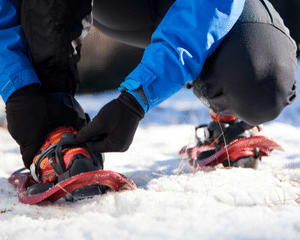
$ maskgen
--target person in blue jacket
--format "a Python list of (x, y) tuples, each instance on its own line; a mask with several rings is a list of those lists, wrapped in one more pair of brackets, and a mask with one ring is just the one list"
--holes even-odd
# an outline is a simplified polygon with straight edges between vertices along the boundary
[[(131, 144), (139, 122), (147, 112), (188, 84), (193, 87), (194, 92), (210, 109), (219, 114), (234, 115), (252, 127), (274, 119), (279, 115), (283, 108), (293, 102), (296, 96), (296, 45), (279, 15), (267, 0), (94, 0), (67, 0), (61, 1), (47, 0), (0, 0), (0, 93), (6, 104), (8, 130), (20, 146), (25, 166), (29, 168), (47, 133), (57, 126), (64, 125), (71, 125), (78, 129), (77, 139), (79, 143), (90, 142), (91, 148), (96, 152), (126, 151)], [(129, 74), (119, 88), (120, 96), (105, 105), (91, 122), (86, 124), (85, 116), (77, 111), (80, 107), (73, 97), (79, 83), (76, 65), (80, 58), (81, 42), (91, 25), (92, 19), (97, 28), (104, 33), (118, 40), (134, 46), (145, 48), (144, 56), (134, 71)]]

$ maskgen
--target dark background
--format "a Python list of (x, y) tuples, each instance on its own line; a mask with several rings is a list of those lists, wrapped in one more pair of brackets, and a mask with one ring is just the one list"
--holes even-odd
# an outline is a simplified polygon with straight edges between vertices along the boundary
[[(95, 92), (117, 88), (124, 79), (135, 67), (139, 62), (143, 54), (143, 50), (120, 43), (106, 36), (93, 28), (84, 41), (82, 52), (82, 58), (79, 67), (81, 82), (79, 91), (82, 93), (85, 92)], [(270, 0), (282, 17), (286, 25), (290, 29), (292, 37), (296, 40), (299, 49), (300, 47), (300, 0)], [(298, 57), (299, 56), (299, 50), (298, 51)]]

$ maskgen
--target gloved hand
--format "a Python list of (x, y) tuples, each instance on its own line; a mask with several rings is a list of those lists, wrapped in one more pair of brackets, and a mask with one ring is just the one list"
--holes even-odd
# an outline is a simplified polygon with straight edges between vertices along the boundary
[(38, 84), (33, 84), (18, 90), (10, 96), (6, 104), (6, 111), (8, 127), (9, 132), (19, 145), (23, 160), (26, 167), (29, 168), (30, 165), (34, 156), (39, 149), (45, 138), (47, 133), (47, 127), (48, 121), (46, 109), (46, 102), (44, 96), (41, 94), (40, 89)]
[(117, 99), (113, 100), (104, 106), (90, 123), (79, 131), (76, 138), (79, 144), (89, 142), (89, 146), (91, 150), (98, 153), (109, 152), (123, 152), (127, 150), (131, 144), (140, 120), (144, 117), (144, 111), (137, 101), (131, 94), (124, 92)]
[(27, 86), (13, 93), (7, 101), (6, 108), (8, 127), (9, 132), (19, 145), (25, 167), (29, 168), (34, 158), (48, 134), (55, 128), (63, 126), (71, 126), (78, 130), (86, 124), (86, 117), (79, 103), (75, 100), (73, 96), (62, 93), (42, 93), (38, 84), (34, 85)]

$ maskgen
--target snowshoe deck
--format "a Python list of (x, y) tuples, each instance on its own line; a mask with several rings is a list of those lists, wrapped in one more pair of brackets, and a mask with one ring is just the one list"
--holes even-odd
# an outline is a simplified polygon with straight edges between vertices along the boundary
[(104, 170), (96, 170), (98, 171), (85, 172), (72, 177), (58, 183), (44, 192), (35, 194), (28, 194), (26, 189), (36, 183), (29, 173), (20, 171), (13, 173), (8, 180), (9, 182), (17, 187), (18, 198), (21, 203), (28, 204), (36, 204), (46, 200), (54, 202), (66, 196), (72, 196), (72, 192), (76, 190), (81, 189), (87, 186), (98, 185), (107, 187), (113, 191), (118, 192), (128, 190), (135, 190), (137, 187), (134, 182), (128, 179), (124, 176), (116, 172)]
[[(213, 145), (207, 145), (197, 146), (190, 148), (186, 146), (178, 153), (181, 155), (187, 155), (189, 163), (194, 169), (198, 170), (203, 167), (210, 166), (215, 166), (218, 164), (223, 163), (228, 159), (234, 163), (234, 162), (244, 158), (254, 157), (260, 159), (261, 157), (268, 156), (275, 149), (282, 151), (285, 151), (281, 146), (274, 141), (264, 136), (251, 136), (253, 137), (241, 138), (236, 140), (227, 146), (222, 148), (218, 151), (214, 150)], [(205, 153), (209, 153), (206, 157)]]

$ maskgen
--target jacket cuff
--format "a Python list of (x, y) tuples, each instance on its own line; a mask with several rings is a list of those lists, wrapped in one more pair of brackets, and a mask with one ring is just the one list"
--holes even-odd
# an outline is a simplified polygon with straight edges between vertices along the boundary
[(144, 109), (145, 113), (157, 104), (158, 100), (159, 100), (155, 94), (155, 90), (154, 92), (152, 88), (152, 84), (157, 78), (157, 77), (154, 73), (141, 63), (137, 66), (135, 70), (129, 74), (125, 80), (120, 86), (119, 91), (124, 91), (128, 92), (135, 97), (135, 98), (142, 107)]
[(36, 83), (40, 83), (40, 82), (33, 68), (27, 68), (29, 69), (24, 69), (21, 71), (13, 73), (10, 74), (6, 82), (0, 86), (0, 94), (5, 103), (6, 103), (8, 99), (13, 93), (19, 89), (32, 84)]

